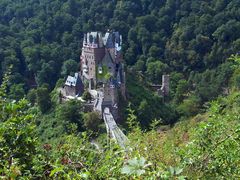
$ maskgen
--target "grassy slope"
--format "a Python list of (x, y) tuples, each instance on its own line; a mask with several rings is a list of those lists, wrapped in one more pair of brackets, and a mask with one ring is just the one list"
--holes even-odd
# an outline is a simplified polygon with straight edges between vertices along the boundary
[[(142, 138), (139, 140), (135, 139), (136, 144), (138, 144), (139, 151), (152, 162), (156, 162), (157, 164), (162, 163), (168, 166), (181, 167), (184, 169), (184, 174), (193, 178), (200, 177), (204, 178), (207, 177), (211, 178), (215, 176), (224, 177), (228, 175), (238, 177), (240, 172), (234, 169), (234, 167), (239, 168), (238, 162), (240, 162), (239, 155), (240, 155), (238, 150), (240, 146), (237, 142), (239, 139), (240, 134), (238, 130), (240, 119), (238, 115), (240, 102), (240, 92), (235, 92), (226, 97), (221, 97), (214, 102), (218, 102), (219, 112), (214, 112), (214, 106), (209, 108), (209, 109), (206, 113), (198, 115), (192, 118), (178, 122), (172, 129), (160, 132), (154, 131), (143, 133), (141, 134)], [(188, 158), (192, 159), (192, 165), (186, 164)], [(232, 139), (228, 137), (234, 131), (237, 133), (233, 135)], [(206, 163), (204, 161), (205, 157), (209, 158)], [(191, 144), (196, 144), (192, 147), (191, 149)], [(140, 145), (141, 141), (144, 145)], [(233, 146), (231, 148), (227, 146)]]

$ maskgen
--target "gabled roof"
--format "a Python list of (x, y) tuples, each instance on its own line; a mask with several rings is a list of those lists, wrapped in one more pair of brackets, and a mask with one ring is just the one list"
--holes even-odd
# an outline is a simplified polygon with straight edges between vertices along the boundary
[(115, 48), (117, 52), (121, 50), (122, 42), (122, 37), (119, 32), (107, 32), (104, 34), (103, 34), (100, 32), (89, 32), (86, 34), (84, 34), (84, 40), (83, 44), (98, 44), (100, 48), (101, 47), (105, 46), (107, 48)]
[(65, 84), (65, 85), (70, 86), (76, 86), (79, 78), (79, 74), (77, 73), (76, 72), (74, 77), (72, 76), (68, 76), (66, 81)]
[(106, 46), (107, 41), (109, 38), (110, 33), (108, 32), (104, 35), (106, 36), (103, 36), (102, 40), (103, 39), (104, 46), (105, 45)]
[(122, 38), (120, 34), (118, 33), (120, 32), (107, 32), (103, 38), (104, 46), (105, 44), (106, 48), (115, 48), (116, 46), (120, 47), (122, 43)]
[(106, 65), (109, 66), (109, 62), (111, 64), (113, 64), (114, 61), (113, 60), (109, 52), (110, 51), (106, 51), (105, 55), (102, 60), (101, 63)]

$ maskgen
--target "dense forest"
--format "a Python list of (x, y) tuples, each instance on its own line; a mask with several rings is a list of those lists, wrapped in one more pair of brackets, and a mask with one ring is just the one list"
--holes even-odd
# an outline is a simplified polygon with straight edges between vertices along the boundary
[[(7, 178), (28, 177), (32, 179), (46, 178), (81, 179), (106, 179), (123, 177), (123, 179), (145, 179), (149, 177), (156, 179), (215, 178), (232, 177), (237, 180), (240, 176), (240, 162), (239, 145), (240, 141), (238, 108), (239, 104), (240, 72), (239, 54), (240, 46), (240, 2), (236, 0), (161, 0), (94, 0), (90, 1), (82, 0), (0, 0), (0, 80), (1, 84), (0, 95), (0, 177)], [(79, 70), (81, 49), (84, 33), (91, 31), (100, 31), (105, 32), (109, 29), (119, 31), (123, 36), (123, 52), (127, 75), (127, 101), (121, 101), (122, 118), (120, 125), (131, 141), (131, 151), (125, 152), (116, 146), (110, 148), (106, 142), (104, 125), (94, 112), (84, 114), (83, 105), (75, 100), (59, 105), (57, 89), (63, 85), (66, 76)], [(160, 97), (150, 86), (154, 84), (161, 84), (163, 74), (170, 74), (171, 88), (169, 98)], [(93, 138), (102, 146), (99, 150), (91, 143)]]

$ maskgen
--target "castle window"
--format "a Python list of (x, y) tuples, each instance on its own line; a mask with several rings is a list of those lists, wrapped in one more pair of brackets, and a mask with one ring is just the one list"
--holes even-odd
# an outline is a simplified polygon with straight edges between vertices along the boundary
[(103, 73), (102, 67), (98, 67), (98, 71), (100, 75), (101, 74)]

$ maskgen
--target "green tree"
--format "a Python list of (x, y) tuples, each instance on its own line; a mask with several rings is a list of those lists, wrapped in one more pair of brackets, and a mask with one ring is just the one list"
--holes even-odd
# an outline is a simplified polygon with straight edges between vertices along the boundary
[(11, 85), (9, 94), (9, 98), (16, 100), (19, 100), (23, 98), (25, 94), (24, 88), (24, 84), (15, 84)]
[(36, 92), (37, 100), (37, 104), (39, 108), (42, 113), (45, 113), (50, 110), (51, 106), (51, 99), (50, 97), (48, 88), (44, 87), (41, 87), (37, 88)]
[(200, 98), (195, 95), (192, 95), (187, 98), (183, 100), (183, 102), (179, 105), (177, 110), (180, 111), (178, 112), (185, 116), (192, 116), (197, 114), (200, 110), (201, 102)]
[(185, 80), (180, 80), (178, 83), (176, 90), (175, 96), (174, 97), (174, 101), (177, 103), (181, 103), (186, 95), (188, 89), (188, 85), (189, 86), (187, 81)]
[(65, 127), (68, 132), (71, 131), (72, 131), (71, 126), (75, 124), (77, 126), (77, 130), (79, 131), (83, 131), (84, 130), (83, 125), (84, 124), (83, 119), (82, 106), (80, 102), (76, 100), (71, 100), (67, 102), (63, 104), (62, 104), (57, 108), (56, 113), (56, 118), (63, 122), (65, 125)]
[(95, 112), (88, 112), (90, 113), (86, 113), (83, 115), (84, 127), (85, 127), (87, 131), (88, 130), (92, 131), (92, 132), (97, 134), (100, 128), (100, 125), (102, 122), (101, 118), (99, 113)]
[(33, 89), (29, 90), (29, 91), (27, 95), (27, 98), (29, 102), (33, 105), (35, 105), (35, 104), (37, 100), (37, 90), (36, 89)]
[(52, 89), (55, 85), (55, 83), (57, 78), (55, 72), (55, 68), (54, 70), (55, 62), (53, 61), (48, 62), (50, 63), (43, 63), (41, 69), (37, 74), (36, 80), (39, 86), (41, 86), (45, 83), (47, 83)]
[(0, 168), (1, 170), (0, 177), (4, 179), (8, 179), (9, 178), (14, 179), (21, 176), (24, 177), (28, 176), (29, 177), (36, 172), (34, 167), (35, 161), (37, 154), (37, 138), (35, 132), (34, 115), (28, 112), (28, 102), (25, 100), (20, 100), (17, 102), (8, 100), (4, 96), (6, 88), (6, 82), (7, 78), (5, 78), (0, 88), (0, 147), (0, 152), (1, 156), (0, 161)]
[[(197, 127), (192, 130), (193, 137), (186, 147), (181, 153), (183, 162), (188, 171), (194, 170), (195, 178), (218, 178), (218, 179), (230, 177), (234, 179), (240, 176), (239, 167), (239, 143), (238, 143), (240, 135), (239, 126), (239, 117), (234, 115), (237, 113), (236, 108), (239, 109), (239, 107), (227, 108), (227, 111), (222, 111), (222, 106), (218, 101), (214, 101), (211, 106), (208, 113), (208, 119), (199, 123)], [(233, 102), (238, 104), (239, 98), (238, 93), (228, 97), (224, 101), (230, 103), (227, 107), (231, 107)]]
[(155, 83), (160, 83), (162, 78), (162, 74), (163, 75), (167, 73), (169, 68), (168, 65), (165, 64), (160, 61), (154, 61), (156, 62), (151, 62), (147, 63), (147, 72), (146, 70), (147, 75), (150, 80), (151, 81)]
[(90, 93), (88, 91), (84, 91), (83, 95), (82, 96), (83, 99), (87, 101), (91, 101), (92, 97)]
[(149, 50), (149, 53), (150, 57), (156, 58), (160, 57), (163, 52), (162, 49), (156, 46), (151, 46)]
[(68, 75), (73, 75), (76, 71), (77, 73), (78, 67), (78, 66), (77, 62), (71, 59), (68, 60), (63, 63), (63, 64), (61, 72), (61, 75), (66, 77)]
[(148, 103), (146, 99), (143, 99), (140, 103), (140, 104), (137, 111), (138, 112), (138, 116), (141, 123), (141, 125), (146, 126), (149, 124), (149, 120), (153, 120), (153, 117), (154, 113), (152, 111), (154, 108), (151, 107), (149, 103)]
[(27, 107), (27, 102), (24, 100), (22, 100), (17, 103), (7, 103), (1, 104), (1, 111), (0, 109), (2, 115), (0, 121), (0, 145), (1, 147), (0, 152), (1, 156), (0, 163), (1, 174), (0, 176), (5, 175), (6, 179), (8, 177), (15, 178), (21, 175), (26, 175), (30, 176), (30, 173), (33, 173), (34, 169), (32, 168), (34, 164), (34, 160), (37, 153), (36, 147), (37, 145), (37, 140), (36, 135), (34, 131), (35, 128), (33, 120), (33, 116), (26, 111)]

